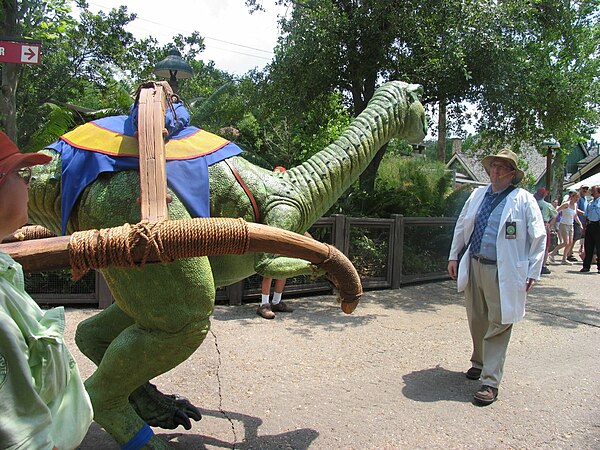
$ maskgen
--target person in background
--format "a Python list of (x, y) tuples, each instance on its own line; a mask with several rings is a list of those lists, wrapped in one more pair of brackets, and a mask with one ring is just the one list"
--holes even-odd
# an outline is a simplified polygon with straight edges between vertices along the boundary
[(540, 187), (534, 196), (541, 211), (546, 229), (546, 246), (541, 274), (550, 274), (551, 272), (547, 266), (548, 255), (548, 251), (550, 244), (551, 232), (554, 226), (558, 213), (555, 207), (550, 203), (544, 200), (548, 193), (548, 192), (544, 187)]
[[(21, 266), (5, 253), (0, 253), (0, 447), (4, 449), (51, 450), (69, 450), (77, 447), (84, 438), (91, 423), (93, 415), (91, 403), (85, 390), (76, 364), (64, 343), (63, 333), (65, 324), (63, 307), (42, 310), (24, 290), (24, 279)], [(30, 166), (49, 163), (51, 157), (41, 154), (22, 154), (15, 145), (4, 133), (0, 132), (0, 240), (12, 235), (18, 228), (27, 223), (28, 185), (31, 175)]]
[(578, 213), (579, 221), (574, 223), (574, 234), (573, 238), (574, 244), (573, 248), (567, 258), (568, 261), (576, 262), (577, 258), (573, 254), (574, 249), (579, 241), (578, 253), (583, 260), (582, 256), (584, 247), (583, 236), (583, 229), (578, 223), (585, 224), (585, 212), (587, 208), (588, 202), (587, 198), (589, 187), (587, 186), (580, 186), (579, 191), (579, 198), (577, 201), (577, 209), (584, 213)]
[(560, 237), (560, 233), (558, 232), (560, 223), (562, 216), (562, 212), (558, 210), (559, 202), (558, 198), (551, 201), (552, 205), (558, 212), (556, 219), (555, 218), (554, 228), (553, 230), (556, 235), (556, 243), (549, 249), (548, 250), (549, 253), (554, 250), (558, 244), (562, 242), (561, 238)]
[(555, 257), (560, 249), (564, 247), (561, 264), (572, 264), (572, 262), (567, 260), (567, 258), (574, 245), (573, 238), (573, 224), (577, 222), (581, 226), (578, 215), (577, 202), (579, 195), (576, 190), (570, 190), (568, 193), (568, 200), (559, 206), (556, 210), (562, 212), (561, 221), (559, 227), (559, 234), (562, 239), (561, 243), (549, 253), (549, 258), (551, 262), (555, 263)]
[(272, 281), (272, 278), (263, 278), (261, 288), (261, 304), (257, 310), (257, 314), (266, 319), (271, 319), (275, 318), (275, 312), (293, 312), (293, 309), (289, 307), (286, 303), (281, 300), (283, 291), (286, 283), (286, 279), (277, 279), (275, 282), (273, 297), (272, 302), (269, 302), (270, 293)]
[(589, 202), (586, 211), (586, 220), (584, 230), (584, 253), (583, 266), (580, 272), (586, 273), (590, 271), (594, 253), (596, 253), (596, 262), (599, 275), (600, 273), (600, 185), (596, 185), (591, 188), (592, 201)]
[[(261, 288), (261, 303), (257, 310), (257, 314), (266, 319), (271, 319), (275, 318), (274, 312), (293, 312), (293, 309), (283, 302), (281, 300), (282, 294), (286, 283), (286, 279), (276, 279), (275, 284), (272, 303), (269, 300), (272, 281), (272, 278), (263, 277)], [(272, 170), (275, 172), (284, 172), (287, 170), (282, 166), (277, 166)]]
[[(540, 276), (545, 251), (546, 231), (541, 213), (533, 196), (528, 192), (515, 186), (522, 180), (524, 173), (517, 165), (517, 155), (509, 150), (502, 150), (498, 154), (485, 157), (481, 162), (490, 178), (490, 184), (475, 190), (467, 200), (457, 220), (449, 256), (448, 271), (450, 277), (457, 280), (457, 289), (465, 292), (467, 315), (473, 346), (471, 361), (472, 366), (466, 373), (467, 378), (473, 380), (481, 379), (481, 388), (473, 395), (475, 404), (483, 406), (493, 403), (498, 398), (498, 389), (502, 379), (504, 363), (513, 325), (524, 317), (526, 296)], [(467, 247), (459, 263), (458, 254)]]

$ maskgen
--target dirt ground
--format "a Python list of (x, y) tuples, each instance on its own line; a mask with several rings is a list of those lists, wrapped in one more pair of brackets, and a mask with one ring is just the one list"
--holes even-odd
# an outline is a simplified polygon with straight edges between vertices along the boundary
[[(353, 315), (343, 315), (332, 296), (286, 299), (296, 310), (290, 314), (280, 313), (270, 322), (255, 315), (256, 303), (236, 307), (216, 306), (211, 330), (205, 341), (189, 360), (154, 381), (163, 392), (184, 395), (200, 408), (204, 417), (188, 431), (154, 429), (155, 433), (177, 449), (600, 449), (600, 273), (579, 274), (579, 266), (551, 266), (553, 273), (543, 278), (530, 294), (527, 317), (514, 327), (498, 402), (483, 408), (472, 404), (472, 395), (480, 385), (463, 377), (469, 365), (470, 342), (462, 295), (455, 292), (455, 282), (448, 281), (366, 293)], [(85, 378), (93, 372), (93, 364), (77, 351), (73, 340), (76, 324), (98, 310), (67, 308), (67, 339)], [(80, 449), (119, 449), (112, 437), (94, 423)]]

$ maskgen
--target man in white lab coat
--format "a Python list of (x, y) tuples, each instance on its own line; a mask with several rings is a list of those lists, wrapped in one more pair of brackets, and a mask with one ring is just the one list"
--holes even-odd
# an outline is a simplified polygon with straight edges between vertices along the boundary
[[(518, 156), (510, 150), (502, 150), (498, 154), (485, 157), (481, 162), (490, 178), (490, 185), (476, 189), (467, 200), (457, 221), (449, 256), (448, 273), (453, 279), (457, 279), (458, 291), (465, 291), (467, 315), (473, 343), (472, 366), (466, 373), (467, 378), (476, 380), (481, 378), (481, 388), (474, 394), (474, 402), (479, 405), (489, 405), (496, 400), (503, 373), (504, 362), (513, 324), (524, 318), (526, 294), (540, 277), (545, 249), (546, 232), (540, 210), (534, 197), (526, 190), (514, 187), (522, 180), (524, 173), (518, 167)], [(466, 246), (466, 250), (459, 263), (459, 254)]]

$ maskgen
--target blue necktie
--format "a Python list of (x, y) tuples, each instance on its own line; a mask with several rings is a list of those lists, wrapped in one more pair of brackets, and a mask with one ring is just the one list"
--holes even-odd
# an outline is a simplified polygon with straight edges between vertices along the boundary
[(471, 238), (470, 251), (470, 255), (474, 256), (478, 254), (480, 249), (481, 243), (489, 217), (492, 211), (492, 204), (498, 193), (487, 192), (477, 214), (474, 225), (474, 229)]

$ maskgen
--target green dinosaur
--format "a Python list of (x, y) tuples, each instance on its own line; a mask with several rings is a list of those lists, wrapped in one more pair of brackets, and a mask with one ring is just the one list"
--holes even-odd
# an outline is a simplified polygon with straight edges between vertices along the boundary
[[(240, 256), (199, 257), (137, 268), (111, 268), (102, 271), (115, 298), (115, 304), (78, 325), (76, 340), (78, 348), (99, 367), (85, 384), (92, 401), (96, 421), (121, 444), (127, 443), (146, 423), (167, 428), (191, 427), (190, 419), (200, 420), (199, 411), (186, 400), (161, 394), (148, 381), (172, 369), (188, 358), (201, 344), (209, 330), (216, 287), (229, 285), (256, 273), (264, 277), (281, 278), (314, 274), (314, 269), (308, 261), (268, 254), (247, 254)], [(299, 166), (276, 173), (257, 167), (240, 157), (228, 158), (227, 163), (236, 168), (256, 200), (262, 223), (303, 234), (354, 183), (380, 148), (394, 136), (419, 143), (426, 134), (425, 114), (419, 99), (421, 87), (400, 82), (389, 82), (378, 89), (368, 106), (337, 140)], [(135, 199), (140, 197), (139, 174), (133, 170), (102, 174), (83, 191), (70, 216), (67, 231), (109, 227), (140, 221), (140, 208)], [(30, 220), (60, 234), (60, 194), (61, 159), (56, 152), (44, 150), (55, 157), (49, 165), (36, 167), (30, 187)], [(251, 201), (224, 161), (209, 167), (211, 217), (241, 217), (248, 221), (255, 221)], [(189, 214), (179, 199), (171, 192), (173, 199), (169, 206), (169, 217), (173, 219), (188, 218)], [(149, 448), (169, 448), (164, 442), (154, 436), (148, 443)]]

